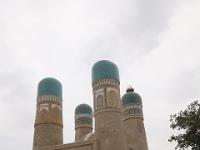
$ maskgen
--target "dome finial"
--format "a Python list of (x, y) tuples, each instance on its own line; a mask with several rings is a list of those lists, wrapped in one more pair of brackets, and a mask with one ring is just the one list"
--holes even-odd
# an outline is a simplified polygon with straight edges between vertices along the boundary
[(45, 78), (39, 82), (38, 87), (38, 96), (51, 95), (58, 96), (62, 97), (62, 84), (57, 79), (50, 77), (46, 78)]
[(112, 62), (108, 60), (101, 60), (97, 62), (93, 65), (92, 70), (92, 82), (99, 80), (106, 79), (113, 79), (119, 81), (120, 81), (119, 77), (119, 73), (117, 65)]
[(129, 85), (126, 91), (127, 92), (134, 92), (134, 88), (130, 85)]
[(91, 114), (92, 116), (92, 108), (87, 104), (83, 104), (85, 103), (78, 105), (75, 109), (75, 115), (86, 114)]
[(122, 105), (124, 106), (130, 104), (141, 104), (142, 106), (142, 100), (140, 96), (140, 95), (133, 91), (135, 90), (130, 86), (129, 86), (126, 91), (126, 92), (122, 97)]

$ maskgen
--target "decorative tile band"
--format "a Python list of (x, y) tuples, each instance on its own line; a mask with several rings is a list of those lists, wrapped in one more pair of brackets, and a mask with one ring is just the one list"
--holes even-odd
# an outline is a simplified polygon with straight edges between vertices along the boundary
[(39, 105), (43, 103), (50, 103), (48, 102), (55, 103), (61, 105), (62, 105), (62, 98), (58, 96), (50, 95), (46, 95), (42, 96), (38, 96), (37, 100), (37, 104)]
[(94, 89), (100, 86), (106, 85), (110, 85), (114, 87), (119, 87), (120, 82), (116, 80), (110, 79), (100, 79), (102, 80), (98, 80), (93, 83), (92, 84), (92, 85)]
[(75, 121), (75, 125), (76, 127), (80, 125), (88, 125), (92, 126), (93, 122), (94, 121), (90, 118), (80, 118), (76, 120)]
[(92, 114), (79, 114), (74, 116), (76, 117), (74, 119), (76, 120), (82, 118), (87, 118), (92, 119), (93, 115), (92, 117)]
[(136, 104), (128, 104), (124, 106), (122, 106), (122, 110), (125, 115), (132, 115), (139, 116), (143, 116), (142, 105)]

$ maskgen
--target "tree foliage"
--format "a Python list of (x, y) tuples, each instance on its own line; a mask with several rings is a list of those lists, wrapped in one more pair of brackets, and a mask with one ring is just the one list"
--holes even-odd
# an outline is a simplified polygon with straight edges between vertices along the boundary
[(176, 114), (170, 116), (170, 121), (171, 123), (170, 128), (175, 129), (179, 131), (178, 135), (172, 135), (169, 140), (169, 142), (173, 142), (171, 141), (177, 142), (177, 146), (174, 149), (185, 150), (189, 148), (192, 150), (200, 150), (200, 105), (198, 101), (195, 101), (188, 106), (186, 107), (188, 108)]

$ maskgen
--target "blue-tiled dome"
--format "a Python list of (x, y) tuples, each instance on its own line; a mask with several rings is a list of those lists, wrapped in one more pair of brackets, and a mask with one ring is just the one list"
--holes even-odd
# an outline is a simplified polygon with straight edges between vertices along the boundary
[(83, 114), (87, 114), (92, 115), (92, 108), (87, 104), (81, 104), (77, 106), (75, 110), (75, 115)]
[(133, 89), (127, 89), (126, 94), (123, 95), (122, 100), (122, 105), (133, 104), (142, 104), (142, 100), (139, 94), (135, 93)]
[(119, 81), (119, 72), (117, 67), (113, 62), (106, 60), (102, 60), (97, 62), (93, 65), (92, 72), (92, 80), (93, 82), (100, 79), (114, 79)]
[(38, 96), (49, 95), (59, 96), (62, 97), (62, 86), (61, 84), (57, 79), (53, 78), (46, 78), (42, 80), (41, 80), (38, 86)]

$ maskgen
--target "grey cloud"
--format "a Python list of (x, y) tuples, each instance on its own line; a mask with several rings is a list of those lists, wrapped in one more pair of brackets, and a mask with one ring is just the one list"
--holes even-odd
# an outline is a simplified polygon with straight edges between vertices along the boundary
[(178, 104), (182, 102), (183, 103), (190, 101), (191, 102), (197, 100), (200, 96), (199, 92), (200, 90), (200, 86), (199, 88), (200, 82), (200, 67), (198, 66), (194, 68), (189, 68), (184, 70), (177, 76), (176, 76), (172, 82), (172, 86), (167, 93), (167, 94), (171, 96), (171, 97), (169, 100), (173, 103), (174, 103)]
[[(113, 15), (114, 20), (105, 19), (103, 23), (107, 27), (111, 26), (113, 28), (103, 28), (100, 32), (93, 40), (88, 42), (88, 44), (85, 48), (87, 53), (85, 54), (90, 54), (89, 58), (90, 57), (98, 57), (98, 55), (108, 57), (113, 57), (117, 59), (121, 59), (121, 61), (129, 62), (137, 58), (142, 55), (145, 55), (150, 52), (154, 49), (159, 45), (159, 35), (165, 30), (169, 29), (168, 23), (169, 19), (175, 11), (177, 6), (181, 4), (176, 1), (160, 1), (154, 0), (150, 1), (142, 0), (136, 0), (134, 1), (130, 1), (126, 3), (122, 2), (115, 5), (113, 5), (115, 12), (114, 14), (110, 9), (106, 10), (106, 15)], [(121, 4), (121, 7), (117, 6)], [(125, 9), (128, 8), (128, 10)]]
[[(0, 98), (1, 96), (0, 103), (0, 119), (5, 121), (1, 124), (0, 135), (0, 143), (3, 147), (3, 149), (14, 149), (13, 145), (18, 145), (19, 143), (23, 143), (23, 147), (26, 149), (30, 148), (31, 140), (23, 137), (31, 136), (33, 134), (32, 129), (33, 124), (34, 120), (34, 110), (32, 107), (35, 103), (33, 94), (33, 92), (35, 96), (35, 89), (32, 89), (31, 85), (34, 80), (34, 78), (30, 77), (34, 75), (28, 72), (24, 70), (20, 70), (6, 71), (5, 70), (0, 73)], [(26, 132), (28, 130), (31, 132)]]
[[(149, 145), (150, 149), (159, 150), (161, 146), (167, 149), (172, 149), (167, 140), (169, 134), (168, 116), (176, 110), (183, 106), (193, 98), (199, 97), (199, 73), (198, 68), (190, 69), (199, 63), (198, 54), (198, 42), (193, 39), (192, 32), (195, 36), (199, 35), (198, 28), (192, 28), (192, 25), (198, 23), (198, 19), (191, 17), (189, 21), (182, 14), (179, 9), (186, 0), (170, 0), (166, 1), (154, 0), (103, 0), (99, 1), (89, 0), (60, 0), (62, 1), (48, 0), (27, 1), (21, 0), (18, 1), (10, 0), (0, 2), (0, 85), (0, 118), (5, 124), (1, 124), (0, 133), (0, 144), (4, 150), (8, 150), (16, 148), (24, 150), (30, 149), (32, 145), (33, 126), (35, 110), (37, 82), (44, 77), (49, 76), (57, 77), (63, 83), (64, 95), (64, 118), (65, 126), (64, 130), (65, 142), (73, 141), (74, 135), (73, 116), (75, 107), (79, 104), (84, 102), (92, 105), (91, 74), (91, 68), (94, 62), (100, 59), (109, 59), (115, 62), (119, 66), (121, 78), (121, 93), (122, 95), (130, 81), (143, 98), (145, 118), (145, 124), (147, 129)], [(175, 32), (182, 27), (183, 22), (185, 26), (187, 21), (191, 23), (178, 32)], [(195, 3), (199, 4), (197, 0), (192, 2), (188, 2), (193, 9)], [(186, 63), (184, 58), (188, 58), (189, 53), (191, 63)], [(176, 15), (175, 20), (179, 23), (168, 21)], [(184, 57), (177, 59), (177, 55), (184, 55)], [(163, 38), (159, 37), (164, 35), (166, 36), (163, 43)], [(164, 133), (158, 133), (163, 130), (167, 130)], [(191, 52), (186, 52), (189, 47)], [(197, 58), (195, 63), (193, 57)], [(183, 101), (180, 106), (177, 104)], [(186, 6), (182, 8), (188, 10)], [(194, 48), (197, 50), (194, 54)], [(159, 143), (156, 139), (160, 139)], [(11, 145), (9, 141), (13, 141)], [(24, 145), (23, 149), (20, 145)]]
[(3, 90), (1, 91), (6, 93), (1, 93), (5, 96), (2, 96), (6, 99), (1, 99), (1, 101), (8, 102), (15, 100), (8, 97), (15, 96), (17, 97), (15, 98), (23, 98), (21, 99), (28, 98), (33, 93), (32, 91), (33, 89), (31, 88), (30, 81), (34, 80), (32, 79), (30, 80), (31, 73), (29, 72), (24, 71), (19, 69), (20, 70), (10, 71), (2, 71), (0, 74), (0, 88)]

